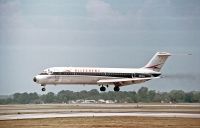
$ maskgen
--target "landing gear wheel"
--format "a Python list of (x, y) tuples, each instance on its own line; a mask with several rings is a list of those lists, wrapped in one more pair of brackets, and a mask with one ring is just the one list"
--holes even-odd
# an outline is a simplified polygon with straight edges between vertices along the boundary
[(46, 90), (43, 86), (42, 91), (46, 91)]
[(101, 88), (100, 86), (100, 91), (105, 91), (106, 89), (103, 85)]
[(114, 89), (114, 91), (118, 92), (120, 89), (118, 86), (115, 86)]

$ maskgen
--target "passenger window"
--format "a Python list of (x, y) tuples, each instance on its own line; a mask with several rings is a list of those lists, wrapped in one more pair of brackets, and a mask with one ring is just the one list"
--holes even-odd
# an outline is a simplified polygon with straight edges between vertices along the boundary
[(141, 74), (140, 73), (139, 78), (145, 78), (145, 75)]

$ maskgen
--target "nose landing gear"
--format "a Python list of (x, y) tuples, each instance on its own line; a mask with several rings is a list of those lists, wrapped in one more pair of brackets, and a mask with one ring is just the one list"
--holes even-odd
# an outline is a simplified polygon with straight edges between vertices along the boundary
[(45, 89), (43, 86), (42, 91), (46, 91), (46, 87)]
[(42, 87), (41, 91), (42, 89), (42, 91), (46, 91), (45, 85), (41, 85)]

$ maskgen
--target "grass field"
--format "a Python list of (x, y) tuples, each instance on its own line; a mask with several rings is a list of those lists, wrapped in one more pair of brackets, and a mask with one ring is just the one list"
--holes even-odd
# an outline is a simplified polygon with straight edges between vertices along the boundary
[(111, 127), (116, 128), (200, 128), (200, 119), (182, 118), (162, 118), (142, 117), (86, 117), (80, 118), (77, 117), (73, 118), (58, 118), (40, 119), (36, 119), (16, 120), (0, 121), (0, 128), (99, 128), (99, 127), (103, 128), (107, 128)]

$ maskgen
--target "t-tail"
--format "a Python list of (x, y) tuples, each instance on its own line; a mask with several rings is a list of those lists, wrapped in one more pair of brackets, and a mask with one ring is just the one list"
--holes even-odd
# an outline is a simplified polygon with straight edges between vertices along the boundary
[(159, 72), (163, 66), (169, 56), (171, 56), (171, 54), (166, 52), (157, 52), (152, 58), (144, 67), (145, 68), (151, 69), (151, 70)]

